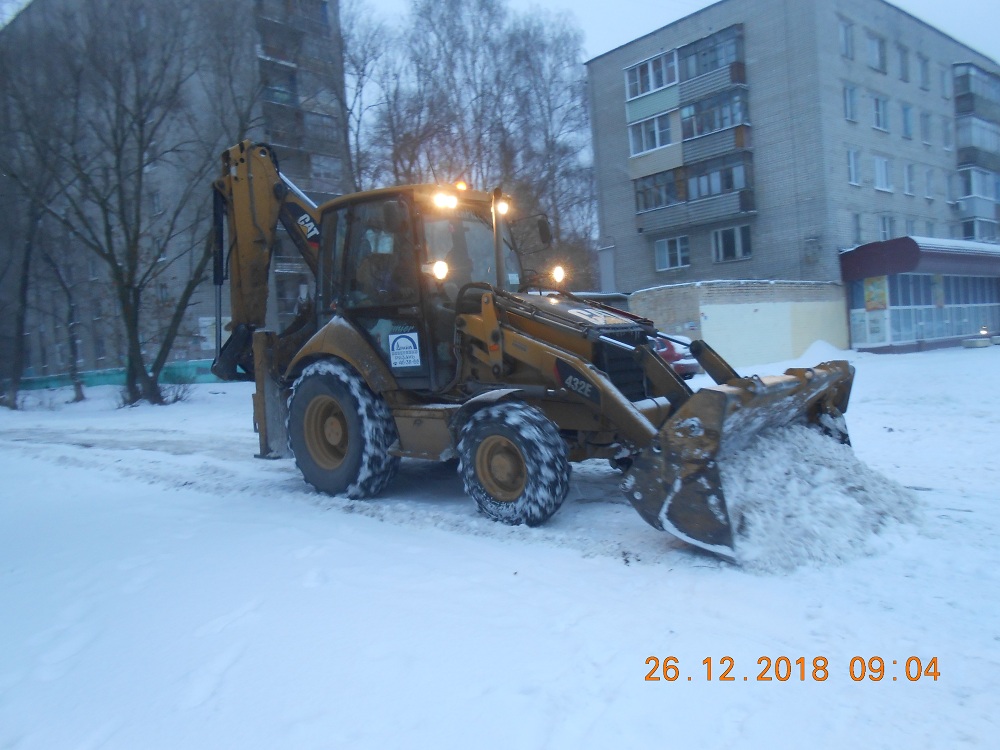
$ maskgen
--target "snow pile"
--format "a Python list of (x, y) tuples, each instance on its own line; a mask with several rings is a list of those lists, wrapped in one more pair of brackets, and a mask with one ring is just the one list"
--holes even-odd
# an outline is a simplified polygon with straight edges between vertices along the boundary
[(851, 449), (802, 424), (766, 431), (752, 444), (721, 463), (724, 492), (736, 533), (735, 546), (737, 558), (745, 568), (761, 572), (787, 571), (806, 564), (827, 564), (841, 562), (885, 550), (888, 536), (917, 521), (917, 500), (910, 491), (863, 464)]

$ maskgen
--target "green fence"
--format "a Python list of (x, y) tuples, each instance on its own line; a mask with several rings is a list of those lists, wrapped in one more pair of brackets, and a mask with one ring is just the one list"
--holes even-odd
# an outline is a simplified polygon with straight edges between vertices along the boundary
[[(171, 362), (164, 366), (159, 382), (163, 384), (208, 383), (222, 382), (210, 373), (211, 359), (201, 360)], [(123, 386), (125, 382), (125, 368), (112, 369), (88, 371), (81, 373), (84, 385), (90, 387), (102, 385), (112, 385)], [(35, 390), (65, 387), (73, 385), (67, 374), (23, 378), (20, 387), (24, 390)]]

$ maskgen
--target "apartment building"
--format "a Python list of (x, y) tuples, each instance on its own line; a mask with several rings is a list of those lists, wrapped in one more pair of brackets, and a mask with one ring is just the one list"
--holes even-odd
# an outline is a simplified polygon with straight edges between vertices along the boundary
[[(599, 204), (601, 290), (634, 292), (632, 306), (668, 328), (707, 336), (714, 320), (748, 320), (746, 305), (791, 305), (778, 315), (806, 341), (812, 334), (847, 345), (847, 302), (839, 258), (848, 248), (901, 236), (997, 243), (1000, 199), (1000, 65), (884, 0), (724, 0), (587, 62)], [(683, 310), (664, 297), (696, 284)], [(733, 304), (708, 316), (703, 307), (710, 286), (713, 306), (723, 305), (728, 293)], [(1000, 266), (987, 266), (996, 287)]]
[[(193, 74), (182, 97), (192, 112), (208, 111), (205, 92), (229, 89), (234, 97), (254, 101), (242, 131), (221, 136), (218, 123), (201, 123), (192, 115), (190, 126), (196, 137), (219, 138), (219, 152), (242, 136), (274, 144), (282, 172), (317, 203), (352, 190), (346, 139), (339, 5), (337, 0), (252, 0), (224, 3), (217, 1), (221, 17), (229, 20), (226, 39), (219, 39), (218, 55), (233, 55), (226, 68), (234, 78), (214, 88), (198, 82), (204, 71)], [(113, 369), (124, 365), (125, 347), (107, 268), (92, 253), (84, 251), (60, 254), (61, 271), (74, 290), (77, 366), (82, 370)], [(27, 349), (26, 377), (67, 373), (71, 357), (65, 317), (61, 312), (63, 295), (54, 287), (33, 283), (28, 299), (29, 319), (24, 341)], [(290, 241), (280, 241), (272, 265), (268, 326), (282, 329), (294, 318), (298, 300), (307, 295), (311, 276)], [(215, 287), (206, 282), (196, 291), (170, 355), (175, 360), (212, 359), (215, 351)], [(163, 264), (177, 270), (159, 275), (146, 298), (143, 318), (150, 352), (158, 345), (158, 331), (168, 322), (178, 295), (186, 280), (189, 262), (177, 263), (163, 256)], [(171, 163), (151, 164), (144, 170), (150, 234), (159, 231), (156, 216), (168, 216), (181, 191), (190, 188)], [(79, 0), (33, 0), (0, 33), (0, 44), (11, 44), (29, 25), (36, 29), (58, 18), (59, 6), (79, 7)], [(13, 272), (0, 277), (0, 308), (10, 310), (13, 303)], [(198, 193), (204, 196), (203, 224), (197, 230), (202, 237), (207, 230), (211, 193), (208, 179)], [(8, 317), (6, 329), (0, 321), (0, 355), (13, 346)], [(19, 248), (8, 238), (0, 241), (0, 252), (19, 258)], [(75, 248), (72, 238), (66, 238), (65, 247)], [(229, 301), (224, 293), (224, 323)], [(0, 366), (0, 380), (9, 375)], [(156, 26), (150, 25), (147, 33), (156, 34)]]

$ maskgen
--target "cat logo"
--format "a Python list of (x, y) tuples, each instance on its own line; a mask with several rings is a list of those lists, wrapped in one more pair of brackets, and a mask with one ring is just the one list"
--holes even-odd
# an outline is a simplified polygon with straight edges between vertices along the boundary
[(298, 218), (297, 223), (305, 230), (307, 239), (310, 239), (319, 235), (319, 231), (312, 219), (307, 213), (304, 213)]

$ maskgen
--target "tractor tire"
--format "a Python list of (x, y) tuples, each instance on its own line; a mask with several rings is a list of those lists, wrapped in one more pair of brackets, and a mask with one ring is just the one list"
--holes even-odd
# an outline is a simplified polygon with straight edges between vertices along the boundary
[(331, 495), (345, 494), (354, 499), (374, 496), (386, 488), (395, 476), (400, 462), (399, 457), (389, 455), (389, 450), (398, 440), (394, 421), (384, 401), (370, 390), (365, 382), (351, 367), (338, 360), (326, 360), (307, 366), (294, 384), (288, 410), (288, 443), (304, 479), (318, 490)]
[(503, 402), (476, 411), (463, 427), (459, 444), (459, 473), (463, 480), (465, 490), (476, 502), (481, 512), (494, 520), (510, 525), (536, 526), (547, 520), (561, 505), (568, 491), (571, 470), (567, 457), (567, 448), (554, 424), (537, 409), (520, 402)]

